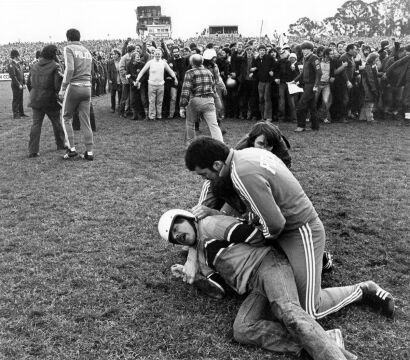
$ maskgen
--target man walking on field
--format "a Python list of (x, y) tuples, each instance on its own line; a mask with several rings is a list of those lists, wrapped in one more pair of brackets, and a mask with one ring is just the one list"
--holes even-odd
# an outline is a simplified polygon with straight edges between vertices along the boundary
[(217, 122), (216, 109), (215, 105), (216, 89), (215, 80), (213, 74), (203, 66), (203, 58), (200, 54), (191, 55), (190, 62), (192, 68), (186, 72), (182, 88), (180, 103), (180, 111), (181, 117), (186, 117), (186, 143), (187, 147), (195, 138), (195, 123), (202, 117), (207, 123), (212, 137), (223, 142), (223, 137), (222, 132)]
[(79, 155), (75, 149), (74, 134), (72, 123), (74, 111), (78, 108), (79, 118), (83, 133), (86, 150), (82, 158), (86, 160), (93, 160), (93, 135), (90, 123), (91, 80), (92, 57), (90, 52), (80, 43), (80, 32), (76, 29), (69, 29), (66, 34), (67, 39), (69, 43), (64, 49), (65, 72), (59, 96), (63, 103), (62, 107), (63, 125), (65, 136), (65, 145), (67, 149), (64, 159), (73, 159)]

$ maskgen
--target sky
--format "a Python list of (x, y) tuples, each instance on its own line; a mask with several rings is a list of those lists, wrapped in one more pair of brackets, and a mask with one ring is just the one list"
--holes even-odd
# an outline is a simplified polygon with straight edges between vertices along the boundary
[(135, 9), (139, 6), (145, 6), (150, 5), (161, 6), (162, 14), (171, 17), (173, 37), (189, 38), (211, 25), (239, 25), (239, 33), (245, 36), (258, 36), (262, 26), (262, 35), (271, 36), (274, 31), (283, 32), (287, 30), (289, 25), (301, 17), (306, 16), (313, 20), (321, 20), (330, 16), (334, 16), (338, 9), (347, 0), (206, 0), (202, 1), (186, 0), (74, 0), (63, 1), (42, 0), (1, 0), (0, 43), (33, 41), (54, 42), (64, 41), (66, 30), (73, 27), (79, 29), (84, 40), (99, 39), (124, 39), (128, 37), (136, 38), (136, 18)]

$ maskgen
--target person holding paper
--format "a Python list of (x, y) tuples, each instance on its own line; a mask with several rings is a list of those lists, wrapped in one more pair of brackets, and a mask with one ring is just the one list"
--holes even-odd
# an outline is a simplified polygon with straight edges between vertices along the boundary
[[(284, 47), (280, 52), (280, 58), (276, 65), (275, 78), (275, 82), (279, 87), (279, 120), (286, 121), (291, 121), (296, 122), (297, 118), (296, 113), (296, 108), (294, 98), (290, 92), (287, 83), (292, 81), (299, 75), (299, 71), (298, 67), (294, 64), (293, 59), (297, 60), (296, 59), (296, 54), (293, 54), (290, 60), (290, 47)], [(288, 114), (286, 114), (286, 99), (288, 104), (289, 109)], [(296, 84), (290, 84), (291, 86)]]

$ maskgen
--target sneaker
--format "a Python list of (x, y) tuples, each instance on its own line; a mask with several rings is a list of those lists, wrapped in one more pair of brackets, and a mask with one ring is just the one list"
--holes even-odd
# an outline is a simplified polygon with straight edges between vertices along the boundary
[(323, 123), (325, 124), (329, 124), (332, 122), (326, 118), (326, 119), (323, 120)]
[(40, 153), (30, 153), (28, 157), (31, 158), (39, 157), (40, 155)]
[(84, 152), (84, 154), (80, 155), (81, 158), (85, 160), (93, 161), (94, 159), (93, 153), (91, 152), (86, 152), (88, 151)]
[(322, 273), (328, 273), (334, 270), (333, 262), (333, 257), (331, 253), (326, 251), (323, 254), (323, 258)]
[(66, 152), (63, 157), (64, 160), (72, 159), (78, 156), (78, 154), (75, 150), (67, 149)]
[(298, 127), (293, 131), (296, 132), (301, 132), (305, 131), (305, 128), (299, 127)]
[(20, 117), (29, 117), (29, 116), (23, 113), (24, 114), (20, 114)]
[(391, 318), (394, 317), (395, 308), (395, 304), (393, 296), (378, 285), (372, 281), (367, 281), (360, 284), (360, 287), (362, 290), (363, 295), (362, 300), (365, 303), (370, 305), (377, 310), (381, 310), (384, 315)]

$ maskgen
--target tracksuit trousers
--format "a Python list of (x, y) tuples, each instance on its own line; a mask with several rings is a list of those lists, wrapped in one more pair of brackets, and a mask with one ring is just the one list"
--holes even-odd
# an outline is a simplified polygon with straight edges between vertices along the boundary
[(63, 124), (63, 128), (65, 136), (65, 146), (71, 148), (75, 146), (74, 132), (72, 124), (73, 116), (76, 109), (78, 108), (79, 118), (83, 134), (86, 151), (93, 152), (93, 135), (90, 122), (90, 112), (91, 90), (91, 86), (79, 86), (70, 84), (67, 88), (65, 94), (62, 108)]
[(337, 311), (351, 303), (361, 300), (362, 296), (362, 291), (359, 284), (348, 286), (321, 289), (321, 280), (323, 255), (325, 244), (325, 232), (324, 227), (318, 216), (315, 219), (297, 229), (285, 232), (277, 239), (278, 243), (285, 253), (288, 258), (294, 272), (300, 303), (303, 309), (315, 319), (321, 318)]

